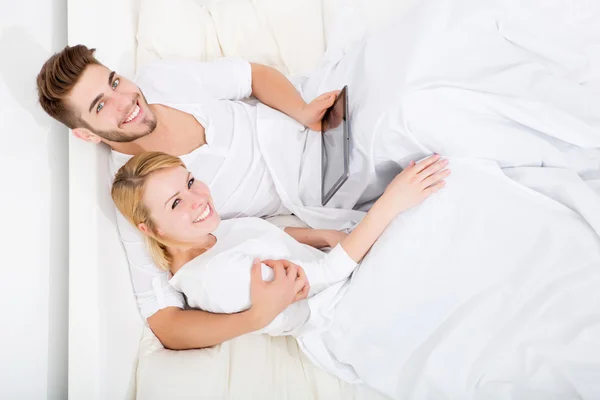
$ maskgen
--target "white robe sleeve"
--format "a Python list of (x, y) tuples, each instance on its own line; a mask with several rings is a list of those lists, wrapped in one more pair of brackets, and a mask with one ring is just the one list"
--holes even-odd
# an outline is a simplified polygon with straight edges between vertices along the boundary
[[(238, 252), (224, 252), (212, 259), (201, 279), (202, 291), (193, 290), (186, 293), (189, 303), (206, 311), (216, 313), (235, 313), (247, 310), (251, 305), (250, 289), (251, 285), (251, 268), (254, 257)], [(291, 305), (274, 319), (268, 326), (256, 332), (268, 334), (272, 336), (285, 335), (304, 322), (310, 314), (307, 302), (298, 302)], [(262, 276), (264, 281), (272, 281), (274, 277), (273, 269), (263, 264), (262, 269)]]
[[(252, 256), (236, 252), (224, 252), (213, 258), (202, 279), (203, 287), (205, 294), (192, 301), (204, 310), (217, 313), (234, 313), (246, 310), (251, 306), (250, 296)], [(313, 296), (330, 286), (347, 278), (353, 272), (357, 265), (346, 253), (339, 244), (321, 259), (309, 261), (290, 260), (303, 268), (311, 285), (309, 296)], [(291, 331), (306, 321), (311, 313), (305, 301), (292, 304), (270, 324), (258, 332), (273, 335), (281, 335)], [(271, 268), (262, 264), (262, 276), (264, 281), (272, 281), (275, 275)]]
[(315, 261), (290, 260), (304, 269), (310, 284), (309, 298), (313, 296), (334, 284), (346, 279), (354, 271), (358, 264), (348, 256), (344, 249), (338, 244), (327, 254), (322, 258)]

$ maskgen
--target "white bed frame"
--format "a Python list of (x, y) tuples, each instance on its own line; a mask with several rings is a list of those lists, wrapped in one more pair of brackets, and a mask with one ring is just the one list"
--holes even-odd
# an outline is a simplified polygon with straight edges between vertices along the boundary
[[(109, 195), (108, 149), (103, 146), (94, 146), (71, 137), (69, 144), (70, 214), (69, 271), (69, 399), (78, 400), (130, 399), (135, 398), (135, 372), (138, 346), (144, 324), (139, 314), (130, 281), (127, 260), (116, 230), (115, 212)], [(68, 0), (68, 45), (81, 44), (97, 48), (97, 57), (108, 66), (127, 76), (134, 75), (137, 21), (139, 0), (107, 0), (94, 2), (83, 0)]]

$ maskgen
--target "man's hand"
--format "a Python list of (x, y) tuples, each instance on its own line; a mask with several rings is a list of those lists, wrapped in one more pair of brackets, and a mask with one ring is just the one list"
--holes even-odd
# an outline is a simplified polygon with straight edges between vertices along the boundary
[(265, 260), (264, 264), (272, 268), (274, 272), (274, 280), (267, 282), (262, 279), (261, 263), (259, 259), (255, 259), (252, 266), (251, 275), (251, 310), (255, 315), (257, 325), (257, 329), (261, 329), (271, 322), (292, 303), (306, 298), (309, 290), (309, 285), (305, 274), (302, 268), (286, 260)]
[(337, 90), (335, 91), (327, 92), (317, 97), (309, 103), (305, 105), (298, 115), (298, 121), (312, 130), (321, 132), (321, 122), (324, 115), (328, 108), (332, 106), (337, 97), (341, 91)]

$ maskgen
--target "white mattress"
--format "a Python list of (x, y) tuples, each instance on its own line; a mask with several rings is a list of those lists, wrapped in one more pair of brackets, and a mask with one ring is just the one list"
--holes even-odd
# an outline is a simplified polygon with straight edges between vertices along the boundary
[(147, 330), (140, 346), (139, 363), (137, 378), (137, 399), (144, 400), (185, 399), (290, 399), (331, 399), (384, 400), (388, 398), (367, 387), (347, 384), (313, 365), (301, 352), (294, 338), (290, 337), (270, 337), (252, 334), (246, 335), (209, 349), (182, 351), (165, 350), (151, 332)]
[[(348, 386), (312, 366), (299, 352), (293, 338), (272, 339), (261, 336), (246, 336), (211, 349), (177, 352), (165, 350), (142, 322), (132, 290), (126, 256), (117, 234), (114, 209), (109, 194), (108, 149), (71, 138), (69, 145), (70, 190), (69, 379), (69, 398), (90, 400), (136, 398), (163, 399), (221, 397), (226, 394), (232, 398), (335, 398), (379, 399), (379, 395), (368, 389)], [(68, 0), (68, 38), (70, 45), (82, 43), (97, 48), (97, 58), (125, 76), (133, 76), (136, 66), (160, 57), (190, 57), (207, 60), (224, 55), (235, 55), (271, 65), (290, 75), (303, 74), (316, 66), (322, 58), (328, 42), (335, 41), (339, 50), (370, 28), (414, 1), (379, 0), (374, 2), (359, 0), (344, 2), (340, 0), (233, 0), (208, 1), (178, 0), (167, 2), (160, 0), (145, 0), (140, 12), (140, 0), (106, 0), (102, 1)]]

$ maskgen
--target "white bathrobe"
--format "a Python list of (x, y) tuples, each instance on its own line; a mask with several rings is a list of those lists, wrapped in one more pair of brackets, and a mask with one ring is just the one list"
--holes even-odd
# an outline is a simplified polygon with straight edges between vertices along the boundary
[[(325, 253), (310, 246), (299, 243), (289, 235), (274, 225), (260, 218), (239, 218), (221, 222), (213, 234), (217, 239), (215, 246), (186, 264), (169, 280), (170, 284), (177, 290), (185, 294), (188, 304), (192, 307), (215, 313), (234, 313), (246, 310), (251, 306), (250, 286), (252, 261), (256, 257), (262, 260), (271, 259), (287, 259), (302, 266), (310, 283), (309, 299), (293, 303), (273, 321), (257, 333), (266, 333), (272, 336), (289, 335), (299, 337), (324, 326), (320, 316), (332, 307), (332, 300), (341, 295), (347, 279), (357, 266), (340, 245)], [(270, 267), (262, 265), (262, 278), (267, 281), (273, 280), (274, 272)]]

